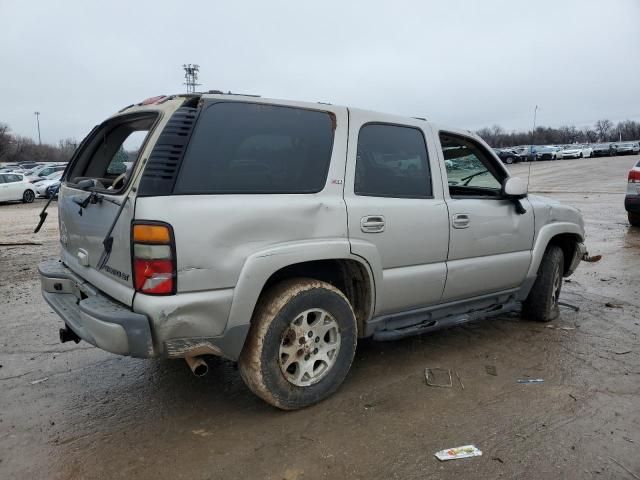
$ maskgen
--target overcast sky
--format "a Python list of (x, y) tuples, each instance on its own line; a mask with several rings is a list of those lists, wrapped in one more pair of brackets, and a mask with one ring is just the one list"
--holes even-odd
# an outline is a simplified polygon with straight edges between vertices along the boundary
[(601, 118), (640, 120), (640, 0), (509, 0), (321, 1), (313, 2), (291, 1), (72, 1), (0, 0), (0, 122), (8, 123), (14, 132), (37, 138), (34, 111), (40, 111), (43, 142), (55, 142), (64, 137), (82, 138), (91, 127), (122, 107), (154, 95), (184, 92), (182, 63), (200, 64), (202, 90), (219, 89), (278, 98), (329, 102), (413, 116), (471, 129), (498, 124), (509, 130), (530, 128), (535, 104), (539, 104), (538, 124), (556, 126), (565, 124), (588, 125)]

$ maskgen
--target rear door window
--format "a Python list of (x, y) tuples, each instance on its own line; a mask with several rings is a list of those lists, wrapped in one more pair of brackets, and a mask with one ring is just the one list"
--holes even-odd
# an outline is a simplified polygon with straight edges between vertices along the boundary
[(209, 105), (201, 114), (185, 155), (174, 190), (174, 194), (186, 194), (279, 193), (286, 194), (319, 192), (324, 188), (332, 151), (335, 120), (332, 114), (327, 112), (280, 106), (234, 102), (222, 102)]
[(366, 124), (359, 130), (354, 191), (356, 195), (405, 198), (430, 198), (432, 194), (431, 178), (425, 141), (422, 133), (418, 128), (386, 124)]

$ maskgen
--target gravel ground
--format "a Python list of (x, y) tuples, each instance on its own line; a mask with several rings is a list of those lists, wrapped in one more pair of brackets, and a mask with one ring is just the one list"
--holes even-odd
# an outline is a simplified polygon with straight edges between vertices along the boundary
[[(623, 206), (626, 173), (638, 156), (533, 163), (529, 188), (580, 208), (585, 216), (589, 251), (604, 256), (598, 264), (583, 264), (563, 288), (562, 299), (581, 308), (578, 313), (563, 307), (561, 317), (549, 326), (523, 321), (514, 315), (479, 322), (441, 332), (390, 343), (361, 342), (351, 372), (342, 388), (333, 397), (310, 409), (285, 413), (270, 407), (248, 392), (233, 363), (212, 357), (208, 377), (194, 378), (183, 361), (131, 359), (106, 353), (86, 344), (59, 344), (56, 332), (62, 323), (40, 297), (37, 262), (58, 255), (56, 204), (41, 234), (31, 234), (42, 204), (0, 204), (0, 325), (3, 331), (0, 347), (0, 479), (228, 478), (313, 479), (317, 478), (486, 479), (504, 478), (537, 479), (632, 478), (640, 476), (640, 349), (638, 338), (640, 331), (640, 229), (629, 228)], [(459, 374), (451, 388), (428, 387), (424, 380), (424, 367), (448, 367)], [(474, 443), (484, 456), (441, 463), (433, 455), (437, 450)], [(517, 378), (544, 378), (543, 384), (520, 385)], [(526, 179), (529, 164), (511, 166), (511, 170)], [(488, 375), (486, 366), (494, 367), (496, 375)]]

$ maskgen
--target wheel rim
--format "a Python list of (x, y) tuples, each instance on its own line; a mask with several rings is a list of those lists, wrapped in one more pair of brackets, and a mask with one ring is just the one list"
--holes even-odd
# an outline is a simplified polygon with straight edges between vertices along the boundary
[(29, 190), (24, 193), (25, 201), (29, 203), (33, 201), (34, 193)]
[(556, 268), (554, 275), (553, 285), (552, 298), (552, 304), (554, 307), (557, 303), (559, 298), (561, 283), (561, 278), (559, 268)]
[(311, 309), (303, 312), (294, 319), (284, 331), (280, 342), (279, 355), (279, 365), (282, 373), (288, 382), (294, 385), (303, 387), (315, 384), (325, 377), (336, 362), (341, 344), (341, 337), (338, 323), (329, 313), (322, 309)]

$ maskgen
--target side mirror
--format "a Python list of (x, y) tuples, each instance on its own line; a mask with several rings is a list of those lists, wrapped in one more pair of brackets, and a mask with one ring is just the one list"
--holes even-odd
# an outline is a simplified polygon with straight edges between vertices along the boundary
[(93, 187), (95, 182), (91, 179), (84, 179), (82, 180), (81, 180), (75, 184), (75, 187), (81, 190), (86, 190)]
[(502, 187), (502, 192), (504, 196), (517, 199), (527, 197), (527, 186), (524, 181), (517, 177), (509, 177), (504, 180)]

